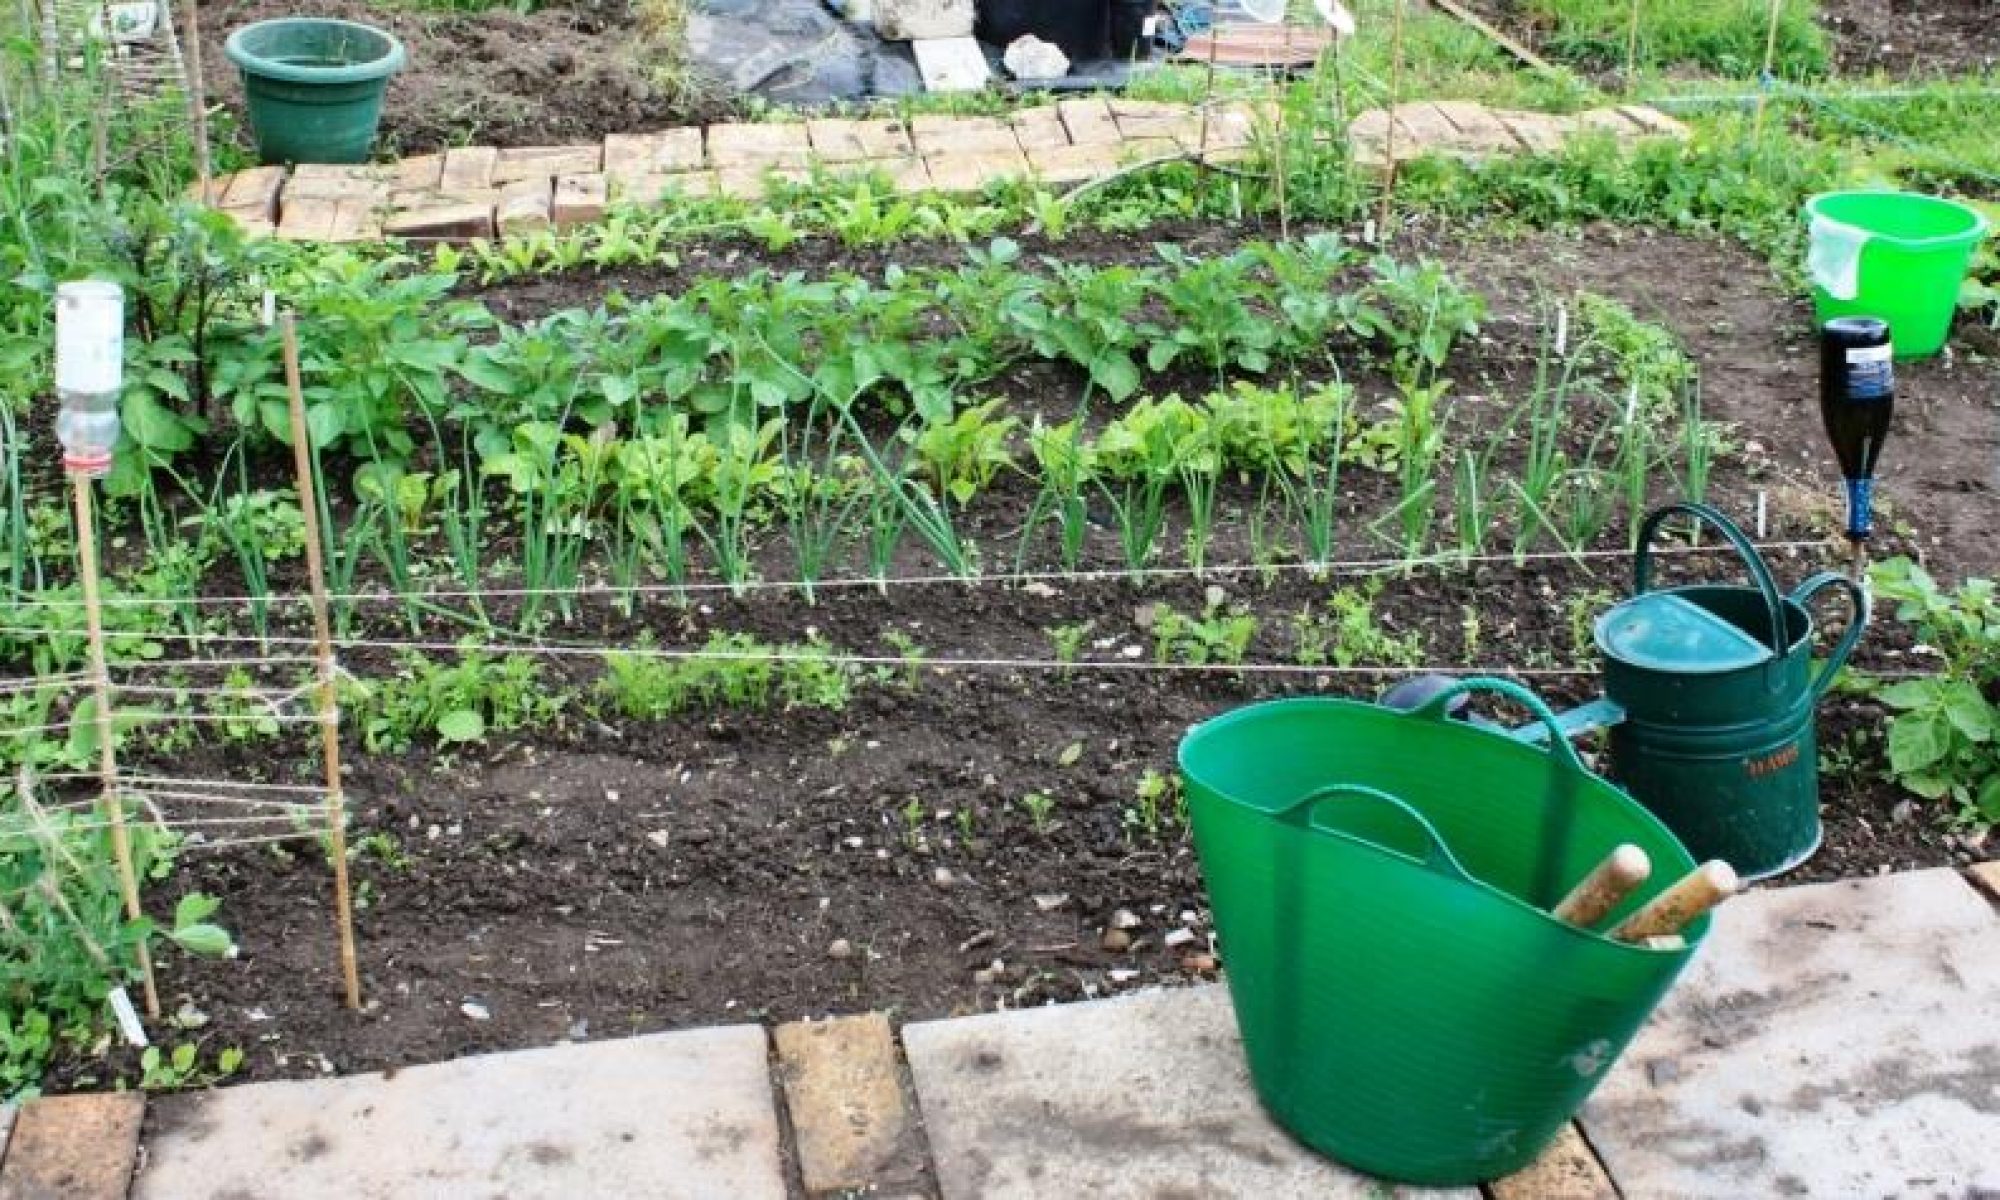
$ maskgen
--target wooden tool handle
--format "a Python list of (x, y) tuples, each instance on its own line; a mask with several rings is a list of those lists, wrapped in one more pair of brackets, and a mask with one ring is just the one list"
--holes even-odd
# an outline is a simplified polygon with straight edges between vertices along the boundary
[(1651, 871), (1650, 858), (1641, 847), (1628, 843), (1619, 845), (1570, 891), (1552, 911), (1557, 919), (1582, 928), (1593, 928), (1637, 887), (1649, 878)]
[(1678, 934), (1688, 924), (1738, 891), (1741, 884), (1735, 872), (1726, 862), (1712, 860), (1702, 864), (1619, 925), (1611, 934), (1614, 939), (1630, 943), (1643, 942), (1646, 938)]

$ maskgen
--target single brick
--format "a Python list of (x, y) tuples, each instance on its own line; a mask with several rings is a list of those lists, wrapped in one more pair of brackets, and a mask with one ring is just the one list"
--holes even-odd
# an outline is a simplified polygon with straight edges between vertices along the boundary
[(647, 134), (612, 134), (605, 139), (603, 150), (603, 171), (615, 179), (627, 179), (655, 175), (700, 170), (704, 163), (704, 140), (700, 127), (687, 127)]
[(1967, 869), (1974, 883), (1985, 890), (1990, 900), (2000, 905), (2000, 860), (1972, 864)]
[(937, 191), (967, 193), (981, 191), (987, 184), (997, 180), (1027, 177), (1030, 173), (1027, 159), (1022, 151), (1016, 149), (1011, 152), (933, 155), (926, 159), (929, 175), (933, 186)]
[(1531, 152), (1540, 154), (1558, 152), (1575, 128), (1567, 117), (1537, 113), (1494, 110), (1494, 116), (1504, 124), (1515, 138)]
[(393, 166), (392, 182), (393, 188), (405, 190), (438, 188), (442, 179), (445, 156), (441, 154), (428, 154), (402, 159)]
[(393, 213), (384, 228), (385, 235), (394, 238), (458, 241), (492, 237), (494, 233), (494, 204), (441, 199), (434, 205)]
[(554, 221), (560, 227), (593, 222), (602, 219), (608, 202), (607, 177), (601, 173), (584, 173), (557, 177), (554, 187)]
[(719, 170), (733, 170), (772, 165), (803, 168), (810, 160), (811, 147), (806, 126), (802, 123), (734, 123), (711, 126), (706, 134), (709, 164)]
[(288, 197), (284, 201), (276, 232), (279, 238), (292, 241), (324, 242), (331, 240), (339, 214), (339, 201), (334, 199)]
[(373, 165), (298, 164), (283, 187), (286, 200), (335, 200), (358, 199), (378, 202), (385, 199), (390, 189), (390, 171)]
[(1687, 125), (1653, 107), (1644, 105), (1625, 105), (1619, 107), (1619, 112), (1647, 133), (1683, 139), (1690, 137), (1690, 131)]
[(1617, 108), (1606, 107), (1588, 110), (1576, 115), (1577, 124), (1584, 130), (1603, 130), (1621, 139), (1630, 138), (1646, 131), (1634, 118)]
[(493, 173), (500, 151), (491, 147), (466, 147), (449, 150), (445, 153), (438, 187), (444, 193), (459, 193), (483, 190), (493, 186)]
[(1039, 181), (1053, 185), (1072, 185), (1109, 175), (1119, 168), (1118, 148), (1114, 145), (1072, 146), (1028, 150), (1027, 154), (1031, 171)]
[(502, 188), (495, 205), (495, 220), (497, 231), (502, 234), (526, 232), (548, 228), (552, 221), (552, 202), (553, 186), (552, 181), (536, 178), (515, 182)]
[(1051, 105), (1021, 110), (1008, 119), (1019, 144), (1024, 150), (1049, 149), (1067, 147), (1072, 144), (1066, 127), (1057, 108)]
[(1519, 150), (1524, 146), (1496, 116), (1482, 105), (1461, 101), (1437, 101), (1433, 106), (1459, 131), (1455, 144), (1481, 154), (1509, 153)]
[(551, 178), (567, 174), (593, 173), (602, 170), (603, 150), (602, 145), (578, 145), (516, 148), (500, 150), (489, 182), (495, 185), (502, 185), (540, 177)]
[(799, 1165), (805, 1189), (811, 1194), (917, 1181), (922, 1166), (913, 1139), (913, 1120), (900, 1083), (895, 1042), (887, 1018), (879, 1012), (866, 1015), (781, 1025), (773, 1033), (779, 1060), (778, 1071), (796, 1138)]
[(1516, 1174), (1492, 1181), (1488, 1186), (1493, 1200), (1617, 1200), (1618, 1193), (1607, 1173), (1578, 1132), (1574, 1124), (1565, 1124), (1556, 1137), (1534, 1162)]
[(125, 1200), (131, 1181), (146, 1102), (140, 1093), (122, 1092), (45, 1097), (28, 1103), (18, 1113), (0, 1174), (0, 1200)]
[(1022, 149), (1011, 126), (996, 118), (953, 118), (932, 116), (916, 118), (911, 128), (917, 151), (927, 156), (943, 154), (961, 155), (1018, 152)]
[(653, 205), (672, 198), (708, 198), (717, 194), (717, 175), (710, 170), (642, 175), (623, 178), (608, 176), (608, 198), (613, 203)]
[(901, 121), (884, 119), (856, 120), (817, 119), (806, 122), (813, 154), (822, 161), (833, 163), (912, 156), (915, 150), (909, 130)]
[(1101, 98), (1060, 100), (1056, 107), (1072, 143), (1079, 146), (1111, 144), (1121, 140), (1122, 136), (1108, 103)]
[(342, 199), (335, 201), (334, 215), (324, 240), (331, 242), (375, 241), (381, 239), (383, 207), (379, 202), (369, 199)]
[(224, 184), (224, 180), (211, 181), (212, 193), (219, 196), (217, 206), (236, 214), (271, 221), (275, 220), (280, 194), (285, 182), (285, 169), (280, 166), (264, 166), (244, 170), (226, 178), (226, 187), (214, 193), (216, 185)]

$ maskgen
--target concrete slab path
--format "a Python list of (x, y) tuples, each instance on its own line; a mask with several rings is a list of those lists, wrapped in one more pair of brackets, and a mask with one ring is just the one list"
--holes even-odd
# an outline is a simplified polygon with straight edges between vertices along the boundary
[(763, 1028), (736, 1026), (468, 1058), (394, 1073), (239, 1087), (165, 1098), (154, 1104), (146, 1161), (132, 1193), (142, 1200), (449, 1200), (503, 1196), (513, 1200), (670, 1196), (692, 1200), (784, 1200), (787, 1192)]
[(1952, 1197), (2000, 1196), (2000, 922), (1987, 900), (1951, 870), (1931, 870), (1875, 879), (1752, 892), (1725, 905), (1702, 952), (1587, 1105), (1582, 1124), (1627, 1200), (1717, 1196)]
[[(485, 1056), (379, 1075), (229, 1088), (155, 1100), (138, 1149), (138, 1097), (122, 1094), (37, 1100), (22, 1109), (0, 1170), (0, 1200), (119, 1196), (129, 1178), (141, 1200), (317, 1200), (322, 1197), (826, 1197), (861, 1192), (890, 1199), (992, 1200), (1043, 1196), (1321, 1198), (1477, 1194), (1400, 1189), (1353, 1174), (1302, 1149), (1264, 1115), (1249, 1085), (1225, 988), (1214, 985), (906, 1026), (897, 1034), (879, 1015), (764, 1029), (750, 1025)], [(1494, 1200), (1634, 1200), (1761, 1196), (2000, 1197), (2000, 871), (1941, 871), (1754, 892), (1729, 903), (1693, 966), (1567, 1132), (1534, 1168), (1485, 1189)]]
[(1225, 986), (1142, 993), (1101, 1003), (1065, 1005), (906, 1026), (903, 1034), (943, 1196), (971, 1200), (1039, 1200), (1046, 1197), (1095, 1197), (1104, 1200), (1161, 1200), (1166, 1197), (1253, 1197), (1259, 1200), (1359, 1200), (1391, 1194), (1477, 1199), (1477, 1190), (1389, 1189), (1305, 1150), (1267, 1117), (1252, 1091)]

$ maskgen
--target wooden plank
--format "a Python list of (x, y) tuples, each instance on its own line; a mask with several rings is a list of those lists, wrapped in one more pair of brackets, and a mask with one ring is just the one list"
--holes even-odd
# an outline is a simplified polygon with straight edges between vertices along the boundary
[(1611, 1178), (1578, 1131), (1574, 1123), (1565, 1124), (1550, 1144), (1534, 1162), (1516, 1174), (1492, 1181), (1488, 1186), (1492, 1200), (1617, 1200), (1618, 1194)]
[(1455, 0), (1430, 0), (1438, 7), (1484, 35), (1525, 64), (1535, 69), (1552, 74), (1558, 73), (1556, 68), (1519, 42), (1490, 24)]

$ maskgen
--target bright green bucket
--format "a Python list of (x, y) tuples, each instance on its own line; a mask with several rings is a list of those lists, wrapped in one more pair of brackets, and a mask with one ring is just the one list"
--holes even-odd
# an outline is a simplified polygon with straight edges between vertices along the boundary
[(367, 161), (376, 136), (388, 78), (402, 67), (406, 57), (402, 44), (389, 33), (366, 25), (333, 19), (301, 18), (258, 22), (233, 31), (224, 48), (241, 73), (251, 126), (261, 160), (267, 163), (358, 163)]
[(1937, 354), (1946, 340), (1971, 255), (1988, 231), (1987, 219), (1971, 207), (1938, 198), (1891, 191), (1849, 191), (1815, 195), (1806, 205), (1809, 240), (1808, 266), (1819, 324), (1838, 316), (1863, 315), (1881, 318), (1890, 324), (1896, 359), (1915, 359)]
[[(1544, 705), (1513, 683), (1475, 678), (1450, 689), (1412, 713), (1336, 699), (1294, 699), (1249, 706), (1197, 727), (1181, 744), (1180, 761), (1231, 993), (1254, 1084), (1271, 1115), (1305, 1143), (1360, 1171), (1411, 1183), (1461, 1186), (1528, 1166), (1598, 1083), (1707, 934), (1706, 917), (1690, 927), (1683, 950), (1644, 950), (1559, 922), (1546, 911), (1620, 842), (1637, 844), (1653, 859), (1653, 878), (1608, 918), (1613, 923), (1695, 867), (1689, 854), (1657, 818), (1583, 766)], [(1445, 717), (1445, 703), (1467, 689), (1501, 692), (1530, 707), (1552, 730), (1549, 750)]]

